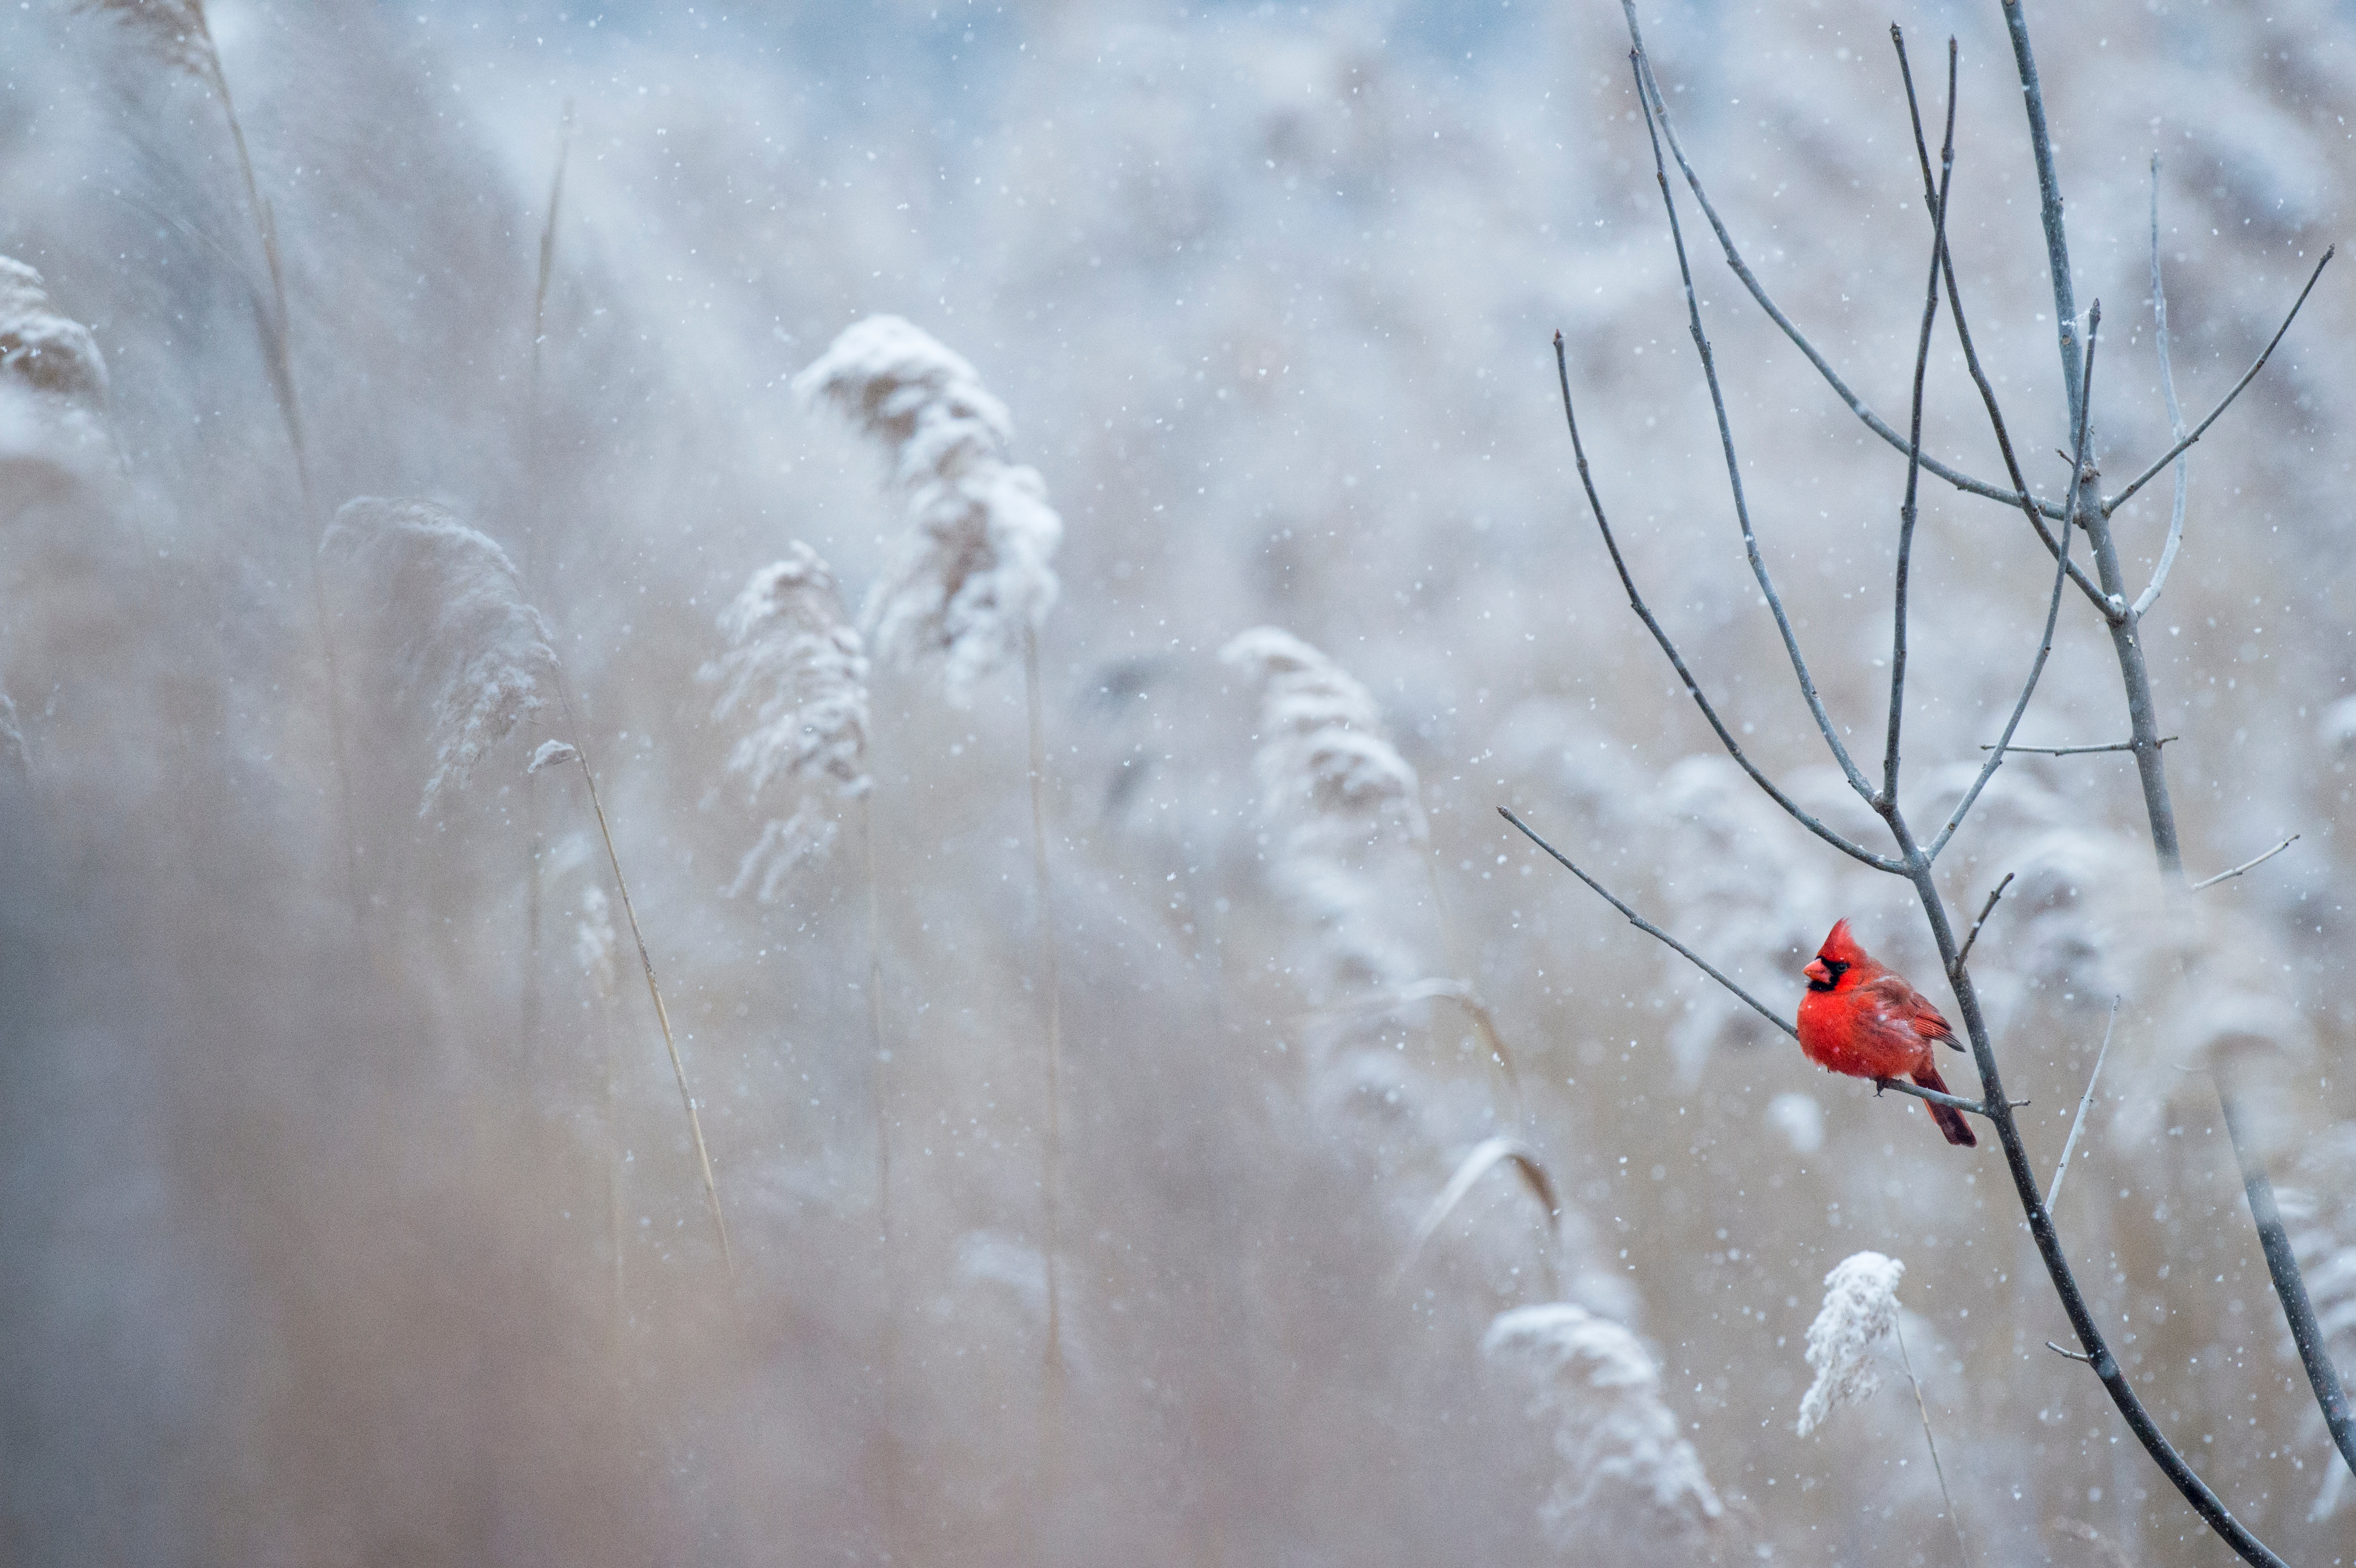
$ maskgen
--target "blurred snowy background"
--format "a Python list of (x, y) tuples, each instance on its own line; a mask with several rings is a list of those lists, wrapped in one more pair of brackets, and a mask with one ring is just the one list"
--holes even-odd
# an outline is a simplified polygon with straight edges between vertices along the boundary
[[(2222, 1551), (2137, 1451), (2094, 1380), (2041, 1347), (2068, 1341), (1991, 1141), (1952, 1149), (1910, 1103), (1811, 1066), (1549, 864), (1494, 815), (1505, 804), (1775, 1004), (1837, 916), (1919, 983), (1938, 968), (1904, 889), (1829, 853), (1762, 800), (1717, 747), (1628, 609), (1575, 488), (1550, 335), (1633, 568), (1754, 756), (1864, 837), (1875, 825), (1828, 770), (1740, 556), (1626, 60), (1617, 6), (1353, 3), (876, 7), (223, 1), (207, 9), (271, 208), (316, 500), (307, 515), (258, 338), (268, 273), (219, 105), (154, 16), (49, 1), (0, 11), (0, 246), (89, 327), (104, 386), (45, 383), (0, 336), (0, 674), (23, 733), (0, 783), (0, 1558), (26, 1563), (1952, 1562), (1912, 1400), (1895, 1376), (1806, 1439), (1794, 1434), (1822, 1281), (1874, 1249), (1904, 1263), (1905, 1337), (1974, 1552), (1987, 1563), (2220, 1561)], [(1955, 907), (2019, 876), (1974, 956), (2034, 1158), (2050, 1171), (2115, 996), (2125, 997), (2061, 1231), (2115, 1346), (2162, 1423), (2228, 1503), (2301, 1563), (2347, 1562), (2356, 1521), (2265, 1279), (2205, 1069), (2232, 1051), (2261, 1075), (2272, 1155), (2343, 1369), (2356, 1369), (2349, 789), (2355, 333), (2345, 279), (2329, 272), (2280, 355), (2196, 454), (2185, 550), (2147, 636), (2198, 877), (2303, 834), (2288, 854), (2202, 896), (2197, 931), (2157, 931), (2133, 768), (2119, 756), (2009, 763), (1943, 865)], [(968, 708), (917, 674), (878, 669), (869, 762), (887, 1062), (870, 1048), (867, 884), (855, 826), (770, 902), (726, 895), (762, 817), (698, 672), (755, 569), (805, 541), (854, 606), (904, 526), (878, 456), (787, 385), (846, 326), (906, 317), (969, 361), (1011, 413), (1065, 537), (1041, 638), (1053, 917), (1063, 950), (1060, 1393), (1042, 1373), (1044, 1047), (1019, 667), (980, 682)], [(2030, 10), (2068, 196), (2078, 296), (2104, 307), (2095, 450), (2113, 488), (2166, 448), (2151, 349), (2148, 164), (2160, 204), (2177, 380), (2204, 411), (2263, 346), (2323, 245), (2346, 235), (2356, 22), (2344, 5), (2039, 5)], [(1761, 277), (1871, 404), (1899, 421), (1929, 239), (1883, 9), (1687, 2), (1646, 9), (1648, 39), (1690, 150)], [(333, 703), (312, 596), (327, 519), (356, 495), (425, 497), (498, 540), (546, 617), (579, 722), (552, 706), (464, 789), (416, 803), (434, 764), (356, 639)], [(1686, 209), (1754, 514), (1829, 703), (1862, 736), (1878, 722), (1901, 460), (1865, 433), (1735, 285)], [(1963, 48), (1951, 224), (1966, 306), (2036, 483), (2066, 442), (2036, 190), (1997, 0), (1901, 7), (1921, 78), (1951, 30)], [(1926, 485), (1917, 554), (1912, 788), (1928, 816), (1992, 739), (2034, 648), (2050, 569), (2017, 514)], [(1286, 867), (1287, 825), (1262, 810), (1262, 690), (1236, 635), (1262, 625), (1329, 657), (1420, 793), (1313, 886)], [(526, 779), (529, 743), (578, 737), (595, 765), (702, 1113), (740, 1268), (732, 1292), (603, 850), (573, 773)], [(2126, 733), (2108, 641), (2078, 601), (2020, 738), (2108, 742)], [(1564, 1200), (1560, 1240), (1508, 1165), (1414, 1246), (1419, 1219), (1484, 1138), (1526, 1139)], [(2001, 475), (1943, 321), (1928, 447)], [(573, 106), (534, 404), (531, 321), (566, 105)], [(2117, 521), (2139, 584), (2167, 524), (2165, 483)]]

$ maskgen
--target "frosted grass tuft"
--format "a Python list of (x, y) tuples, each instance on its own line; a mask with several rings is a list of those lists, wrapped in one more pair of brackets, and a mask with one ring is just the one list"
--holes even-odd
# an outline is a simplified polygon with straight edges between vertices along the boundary
[(1063, 531), (1037, 471), (1006, 461), (1012, 418), (963, 358), (901, 317), (877, 315), (849, 328), (792, 383), (799, 397), (836, 407), (888, 451), (894, 485), (905, 493), (912, 528), (864, 601), (859, 620), (878, 657), (898, 667), (941, 663), (946, 695), (963, 705), (976, 682), (1016, 658), (1056, 599), (1059, 585), (1051, 564)]
[(744, 778), (755, 800), (775, 783), (785, 789), (795, 808), (787, 816), (767, 821), (728, 890), (732, 896), (753, 885), (761, 902), (774, 901), (795, 866), (829, 853), (840, 829), (829, 801), (862, 799), (873, 787), (864, 767), (869, 728), (868, 663), (859, 634), (845, 622), (833, 578), (826, 564), (808, 545), (795, 542), (784, 558), (757, 571), (718, 620), (731, 650), (699, 671), (699, 679), (723, 685), (712, 716), (722, 721), (748, 712), (755, 724), (734, 745), (727, 770)]
[(1510, 1309), (1494, 1319), (1482, 1342), (1483, 1354), (1493, 1362), (1516, 1367), (1530, 1378), (1529, 1416), (1554, 1423), (1553, 1446), (1564, 1467), (1540, 1510), (1540, 1521), (1553, 1543), (1569, 1550), (1593, 1541), (1598, 1527), (1609, 1521), (1633, 1530), (1691, 1539), (1722, 1518), (1725, 1509), (1676, 1415), (1662, 1401), (1658, 1369), (1637, 1337), (1623, 1326), (1570, 1304), (1557, 1303)]
[(1902, 1262), (1869, 1250), (1850, 1255), (1827, 1273), (1822, 1308), (1808, 1330), (1805, 1359), (1816, 1377), (1803, 1397), (1796, 1430), (1804, 1437), (1840, 1405), (1863, 1402), (1880, 1387), (1879, 1371), (1869, 1357), (1874, 1347), (1896, 1329), (1898, 1308), (1894, 1293), (1906, 1266)]
[(347, 569), (365, 590), (405, 694), (426, 697), (431, 704), (436, 759), (423, 792), (419, 815), (426, 815), (445, 786), (465, 787), (485, 753), (546, 703), (541, 693), (558, 672), (547, 626), (538, 611), (522, 598), (514, 565), (501, 546), (436, 504), (423, 500), (358, 498), (343, 505), (322, 542), (321, 558)]
[(1419, 848), (1429, 834), (1415, 772), (1391, 743), (1367, 690), (1323, 653), (1283, 629), (1264, 626), (1237, 635), (1223, 649), (1221, 659), (1263, 686), (1255, 772), (1263, 789), (1258, 820), (1279, 845), (1271, 857), (1271, 880), (1298, 913), (1317, 927), (1331, 960), (1347, 977), (1376, 983), (1411, 978), (1419, 967), (1411, 950), (1389, 933), (1385, 860)]
[(202, 0), (78, 0), (75, 9), (116, 19), (132, 34), (135, 40), (173, 69), (209, 81), (217, 64)]

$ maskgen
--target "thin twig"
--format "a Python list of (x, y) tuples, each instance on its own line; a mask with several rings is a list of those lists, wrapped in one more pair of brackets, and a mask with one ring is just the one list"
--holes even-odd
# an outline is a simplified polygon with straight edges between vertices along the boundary
[(1794, 1026), (1687, 946), (1643, 917), (1569, 859), (1505, 806), (1499, 806), (1499, 814), (1622, 914), (1633, 925), (1668, 946), (1709, 976), (1794, 1040), (1799, 1038)]
[(1877, 796), (1841, 740), (1825, 707), (1760, 549), (1751, 519), (1729, 415), (1711, 347), (1705, 333), (1672, 188), (1666, 176), (1657, 114), (1665, 111), (1665, 103), (1656, 105), (1657, 90), (1649, 91), (1642, 48), (1632, 51), (1631, 59), (1655, 160), (1656, 180), (1665, 203), (1684, 292), (1689, 331), (1697, 349), (1713, 405), (1732, 502), (1749, 564), (1780, 633), (1802, 695), (1821, 735), (1846, 778), (1862, 800), (1872, 801)]
[[(1929, 848), (1926, 857), (1933, 863), (1959, 827), (2002, 762), (2039, 682), (2052, 648), (2068, 566), (2071, 534), (2083, 486), (2072, 484), (2070, 507), (2061, 521), (2061, 548), (2042, 638), (2029, 673), (1997, 742), (1975, 780)], [(2091, 390), (2101, 312), (2099, 300), (2090, 310), (2088, 345), (2077, 402), (2081, 413), (2077, 421), (2074, 473), (2083, 472), (2089, 433), (2086, 412), (2091, 406)]]
[(1648, 607), (1620, 551), (1594, 483), (1579, 430), (1568, 379), (1566, 350), (1561, 334), (1557, 331), (1554, 341), (1562, 401), (1573, 445), (1576, 466), (1590, 508), (1633, 610), (1638, 615), (1671, 663), (1687, 691), (1730, 755), (1761, 789), (1803, 826), (1841, 852), (1875, 868), (1894, 873), (1900, 869), (1896, 863), (1856, 844), (1800, 807), (1752, 762), (1699, 686), (1672, 639)]
[(2294, 304), (2266, 346), (2242, 378), (2192, 431), (2115, 495), (2102, 502), (2102, 510), (2106, 517), (2192, 446), (2239, 396), (2263, 368), (2286, 333), (2324, 270), (2336, 253), (2336, 245), (2326, 249)]
[[(1933, 233), (1911, 396), (1908, 465), (1894, 578), (1893, 637), (1881, 802), (1893, 802), (1897, 800), (1907, 655), (1907, 631), (1912, 547), (1918, 519), (1918, 490), (1922, 467), (1921, 442), (1928, 357), (1937, 312), (1942, 265), (1945, 252), (1945, 226), (1954, 154), (1954, 138), (1957, 50), (1951, 37), (1946, 123), (1940, 180), (1933, 209)], [(1893, 38), (1901, 36), (1893, 23)]]
[(1893, 1318), (1892, 1331), (1901, 1350), (1901, 1360), (1916, 1400), (1918, 1411), (1946, 1511), (1956, 1540), (1960, 1561), (1968, 1565), (1969, 1553), (1936, 1447), (1920, 1380), (1912, 1366), (1911, 1358), (1902, 1336), (1902, 1326)]
[(2068, 1349), (2049, 1339), (2044, 1342), (2046, 1348), (2066, 1358), (2078, 1362), (2091, 1364), (2094, 1358), (2083, 1352)]
[(1992, 890), (1971, 926), (1955, 961), (1955, 968), (1961, 969), (1965, 963), (1981, 930), (2016, 874), (2008, 871), (1997, 886)]
[[(2186, 434), (2182, 414), (2173, 381), (2169, 353), (2169, 335), (2162, 272), (2158, 204), (2160, 156), (2155, 151), (2150, 163), (2150, 271), (2155, 328), (2155, 344), (2164, 399), (2170, 424), (2172, 439), (2183, 443)], [(2134, 613), (2139, 619), (2158, 599), (2179, 552), (2186, 513), (2189, 482), (2189, 458), (2179, 453), (2175, 465), (2175, 482), (2170, 521), (2161, 555), (2147, 586), (2134, 603)]]
[(2236, 877), (2280, 854), (2298, 840), (2301, 835), (2295, 833), (2251, 860), (2190, 886), (2190, 891), (2196, 892), (2226, 880)]
[[(2058, 757), (2134, 751), (2137, 747), (2135, 741), (2098, 745), (2054, 747), (2009, 745), (2004, 748), (2009, 753), (2040, 755)], [(2159, 738), (2156, 744), (2164, 745), (2178, 740), (2179, 736), (2170, 736)], [(1984, 745), (1979, 748), (1985, 751), (1997, 749), (1992, 745)]]
[(2068, 1167), (2095, 1095), (2096, 1087), (2115, 1023), (2120, 999), (2115, 995), (2102, 1044), (2053, 1177), (2046, 1201), (2048, 1215), (2053, 1211)]
[[(1727, 263), (1764, 313), (1803, 353), (1836, 394), (1869, 429), (1901, 454), (1912, 450), (1906, 438), (1869, 408), (1770, 296), (1744, 260), (1686, 154), (1655, 82), (1634, 14), (1633, 0), (1622, 0), (1630, 33), (1654, 102), (1660, 109), (1661, 127), (1687, 185), (1721, 245)], [(2027, 499), (2023, 490), (2005, 490), (1925, 455), (1922, 467), (1942, 479), (1967, 492), (2016, 505)], [(2062, 510), (2059, 504), (2029, 499), (2030, 504), (2057, 518)]]

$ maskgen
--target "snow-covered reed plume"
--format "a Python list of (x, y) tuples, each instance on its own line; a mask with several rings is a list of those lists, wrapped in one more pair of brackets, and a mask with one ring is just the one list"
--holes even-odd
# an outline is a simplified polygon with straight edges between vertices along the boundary
[(28, 463), (75, 466), (104, 446), (103, 413), (108, 397), (105, 363), (88, 328), (56, 310), (39, 272), (17, 261), (0, 255), (0, 465)]
[(869, 725), (868, 664), (859, 634), (844, 621), (833, 577), (825, 563), (806, 544), (795, 541), (783, 559), (759, 569), (719, 619), (731, 650), (699, 671), (700, 679), (723, 683), (713, 717), (723, 720), (747, 712), (755, 723), (731, 751), (728, 770), (744, 778), (755, 800), (777, 783), (792, 811), (766, 823), (728, 891), (732, 896), (753, 884), (762, 903), (775, 900), (796, 865), (829, 851), (839, 828), (831, 802), (859, 799), (873, 787), (864, 767)]
[(1803, 1398), (1796, 1430), (1801, 1436), (1811, 1433), (1840, 1404), (1861, 1402), (1879, 1389), (1881, 1378), (1871, 1355), (1876, 1346), (1897, 1329), (1898, 1309), (1894, 1293), (1906, 1266), (1902, 1262), (1869, 1250), (1847, 1257), (1826, 1276), (1826, 1292), (1820, 1311), (1808, 1331), (1805, 1360), (1816, 1375)]
[(1553, 1447), (1563, 1467), (1540, 1511), (1540, 1521), (1553, 1543), (1569, 1552), (1601, 1539), (1629, 1536), (1671, 1537), (1690, 1544), (1726, 1513), (1691, 1444), (1680, 1434), (1679, 1420), (1662, 1400), (1658, 1369), (1641, 1343), (1626, 1327), (1571, 1305), (1559, 1303), (1515, 1308), (1497, 1316), (1483, 1337), (1483, 1352), (1490, 1360), (1515, 1368), (1529, 1380), (1528, 1414), (1553, 1423)]
[(438, 505), (424, 500), (358, 498), (343, 505), (321, 543), (321, 559), (348, 572), (371, 610), (404, 693), (430, 701), (435, 762), (424, 787), (419, 814), (428, 813), (444, 785), (466, 786), (477, 761), (523, 719), (544, 706), (543, 690), (558, 672), (547, 626), (538, 611), (523, 599), (513, 564), (500, 546)]
[(211, 40), (202, 0), (79, 0), (77, 9), (116, 18), (138, 42), (171, 68), (210, 81), (218, 71), (217, 55)]
[(1061, 538), (1062, 520), (1046, 503), (1044, 481), (1034, 469), (1007, 461), (1012, 418), (964, 359), (900, 317), (876, 315), (848, 328), (792, 384), (801, 398), (833, 404), (889, 451), (893, 483), (905, 494), (912, 530), (865, 600), (859, 620), (878, 657), (905, 668), (940, 660), (947, 695), (963, 703), (977, 682), (1022, 654), (1028, 636), (1044, 618), (1059, 590), (1051, 562)]
[(1221, 658), (1263, 687), (1255, 769), (1262, 788), (1260, 822), (1274, 845), (1269, 872), (1277, 890), (1319, 929), (1327, 956), (1344, 979), (1361, 983), (1399, 983), (1415, 978), (1419, 964), (1394, 925), (1398, 873), (1416, 857), (1428, 833), (1415, 772), (1391, 743), (1367, 690), (1321, 651), (1280, 628), (1263, 627), (1239, 634), (1223, 649)]

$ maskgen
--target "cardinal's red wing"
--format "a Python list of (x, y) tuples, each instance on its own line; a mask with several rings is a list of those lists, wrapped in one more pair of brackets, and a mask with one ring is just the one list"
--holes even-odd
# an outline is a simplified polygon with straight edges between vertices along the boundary
[(1934, 1005), (1897, 973), (1888, 973), (1869, 983), (1868, 987), (1885, 1016), (1911, 1029), (1917, 1036), (1938, 1043), (1954, 1039), (1952, 1026)]

